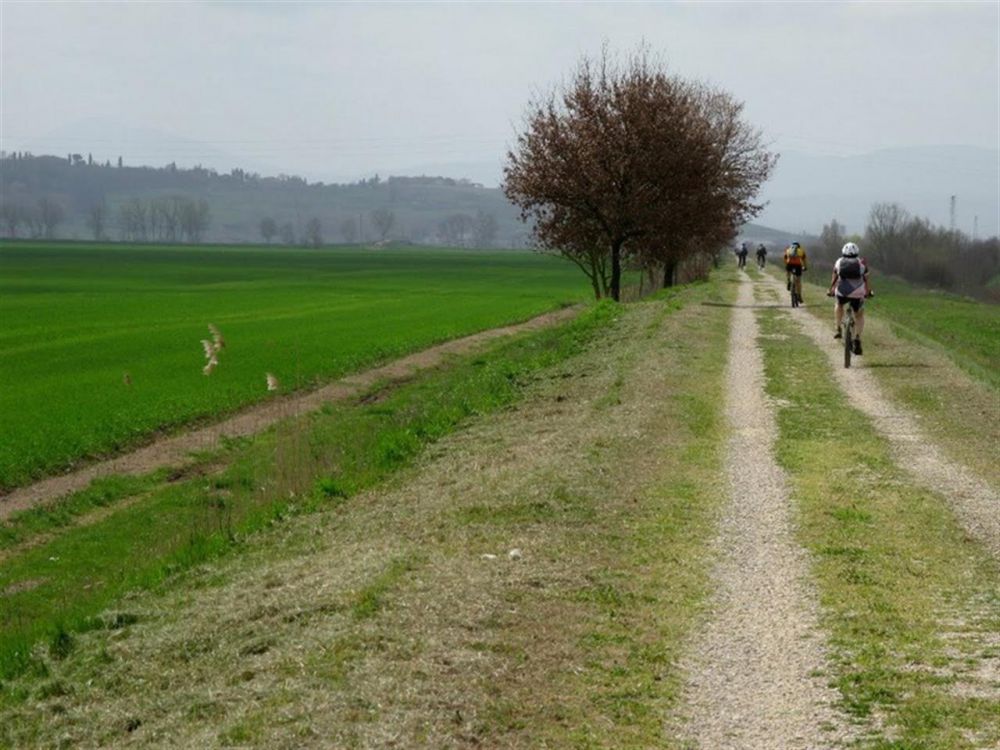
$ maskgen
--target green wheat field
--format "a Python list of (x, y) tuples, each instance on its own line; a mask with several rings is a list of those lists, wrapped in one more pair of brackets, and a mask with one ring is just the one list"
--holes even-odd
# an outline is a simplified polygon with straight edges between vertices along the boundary
[[(70, 243), (4, 242), (0, 252), (0, 490), (20, 486), (46, 474), (67, 470), (82, 460), (109, 454), (148, 440), (152, 434), (224, 414), (269, 397), (264, 373), (273, 373), (285, 391), (308, 387), (448, 339), (524, 319), (588, 298), (586, 281), (573, 266), (557, 259), (526, 252), (489, 252), (412, 248), (399, 249), (329, 248), (310, 250), (246, 246), (212, 247), (141, 246)], [(226, 343), (216, 368), (207, 377), (201, 340), (211, 338), (207, 325), (217, 326)]]

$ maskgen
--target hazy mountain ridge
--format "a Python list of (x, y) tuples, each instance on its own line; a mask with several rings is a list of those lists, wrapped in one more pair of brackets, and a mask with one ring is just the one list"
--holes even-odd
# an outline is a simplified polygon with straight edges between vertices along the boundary
[[(326, 184), (289, 176), (265, 177), (237, 168), (226, 174), (210, 168), (151, 167), (70, 165), (67, 157), (49, 156), (22, 161), (3, 160), (0, 174), (1, 200), (33, 202), (46, 193), (56, 196), (68, 211), (59, 236), (88, 238), (85, 215), (92, 204), (106, 198), (113, 224), (119, 205), (134, 197), (146, 200), (174, 192), (209, 201), (213, 217), (205, 239), (220, 242), (260, 242), (259, 223), (267, 215), (282, 223), (292, 223), (298, 233), (312, 217), (321, 221), (325, 241), (341, 241), (339, 227), (348, 217), (360, 222), (369, 240), (378, 234), (367, 223), (371, 211), (387, 208), (395, 213), (396, 223), (389, 237), (429, 243), (438, 238), (440, 223), (450, 215), (486, 213), (497, 219), (496, 245), (519, 246), (528, 242), (528, 232), (500, 190), (490, 185), (500, 179), (498, 162), (425, 163), (420, 170), (400, 167), (389, 171), (394, 177), (376, 182), (370, 179), (352, 183)], [(772, 179), (764, 186), (761, 197), (768, 203), (756, 222), (745, 227), (741, 234), (751, 240), (778, 244), (819, 234), (821, 227), (835, 217), (852, 233), (862, 233), (874, 202), (895, 202), (941, 226), (949, 225), (949, 196), (957, 195), (956, 227), (972, 236), (974, 216), (978, 216), (977, 236), (984, 237), (1000, 233), (1000, 151), (959, 145), (890, 149), (843, 158), (784, 151)], [(192, 146), (181, 154), (209, 154)], [(457, 178), (461, 174), (477, 176), (483, 182)], [(445, 177), (415, 177), (416, 171)]]
[(375, 177), (355, 183), (330, 185), (289, 176), (266, 177), (236, 169), (225, 175), (206, 168), (181, 169), (171, 165), (160, 168), (89, 164), (86, 160), (72, 165), (68, 157), (42, 156), (3, 160), (0, 175), (3, 202), (30, 207), (46, 195), (61, 204), (66, 216), (56, 232), (58, 237), (92, 238), (85, 220), (93, 205), (107, 203), (109, 236), (117, 240), (116, 226), (122, 206), (135, 198), (147, 203), (160, 196), (179, 195), (208, 202), (211, 218), (204, 240), (211, 242), (260, 242), (260, 221), (268, 216), (280, 224), (290, 224), (299, 238), (310, 220), (320, 220), (324, 242), (342, 241), (340, 226), (349, 219), (362, 229), (360, 239), (370, 241), (381, 238), (371, 222), (371, 212), (387, 208), (395, 218), (387, 238), (420, 242), (441, 241), (441, 222), (458, 215), (472, 219), (481, 214), (496, 219), (495, 245), (518, 246), (527, 243), (527, 232), (516, 211), (499, 190), (463, 180), (441, 177)]
[(957, 196), (956, 227), (972, 236), (974, 228), (974, 217), (978, 216), (978, 237), (993, 236), (1000, 232), (998, 209), (1000, 205), (1000, 150), (961, 146), (932, 146), (888, 149), (855, 156), (820, 156), (787, 151), (782, 154), (772, 179), (763, 187), (762, 198), (770, 202), (758, 219), (765, 224), (790, 230), (806, 229), (817, 234), (822, 226), (834, 218), (846, 225), (849, 233), (863, 232), (871, 206), (874, 202), (894, 202), (903, 205), (910, 213), (928, 218), (934, 224), (948, 226), (950, 222), (950, 195)]
[[(501, 191), (466, 180), (437, 176), (395, 176), (345, 184), (325, 184), (288, 176), (264, 177), (237, 169), (225, 175), (207, 168), (135, 167), (83, 163), (70, 164), (67, 157), (39, 156), (22, 159), (5, 158), (0, 164), (0, 200), (30, 206), (45, 195), (61, 203), (67, 215), (56, 232), (62, 238), (92, 239), (85, 219), (92, 206), (104, 200), (108, 207), (108, 237), (119, 239), (118, 216), (122, 205), (135, 198), (147, 202), (160, 196), (177, 194), (208, 201), (212, 218), (204, 238), (208, 242), (262, 242), (259, 223), (265, 216), (292, 225), (300, 238), (308, 220), (319, 218), (325, 242), (343, 241), (339, 225), (350, 219), (362, 225), (365, 241), (379, 238), (369, 215), (379, 209), (391, 209), (397, 220), (389, 235), (392, 239), (433, 243), (442, 241), (439, 224), (450, 216), (461, 215), (473, 217), (481, 213), (496, 218), (495, 246), (520, 247), (530, 244), (530, 233)], [(751, 223), (742, 232), (752, 239), (772, 243), (788, 242), (793, 235)]]

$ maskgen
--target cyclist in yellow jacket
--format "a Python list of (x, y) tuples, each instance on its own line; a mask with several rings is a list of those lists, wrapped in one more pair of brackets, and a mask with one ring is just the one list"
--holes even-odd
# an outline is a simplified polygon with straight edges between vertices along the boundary
[(785, 250), (783, 255), (786, 271), (786, 289), (791, 290), (792, 278), (793, 273), (797, 279), (798, 296), (801, 301), (801, 282), (800, 280), (802, 272), (808, 269), (806, 251), (797, 241), (793, 241)]

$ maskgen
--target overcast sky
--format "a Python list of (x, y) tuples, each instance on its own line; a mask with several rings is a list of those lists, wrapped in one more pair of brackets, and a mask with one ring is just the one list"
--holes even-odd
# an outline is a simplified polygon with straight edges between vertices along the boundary
[(613, 49), (630, 50), (643, 40), (679, 74), (716, 83), (746, 103), (746, 114), (779, 149), (842, 155), (895, 146), (958, 144), (997, 148), (1000, 129), (1000, 6), (999, 2), (895, 3), (483, 3), (17, 2), (1, 0), (0, 149), (58, 153), (91, 151), (101, 160), (123, 154), (129, 163), (202, 163), (222, 169), (236, 166), (303, 174), (315, 179), (345, 179), (373, 172), (455, 162), (473, 163), (498, 176), (503, 153), (533, 92), (549, 89), (585, 54), (597, 53), (605, 39)]

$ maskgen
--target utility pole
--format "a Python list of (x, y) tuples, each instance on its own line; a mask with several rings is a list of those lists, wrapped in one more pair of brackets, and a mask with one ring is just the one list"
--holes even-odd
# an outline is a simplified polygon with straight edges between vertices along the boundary
[(978, 215), (974, 215), (973, 233), (972, 238), (975, 242), (978, 238)]
[(950, 195), (950, 230), (955, 232), (956, 226), (956, 195)]

